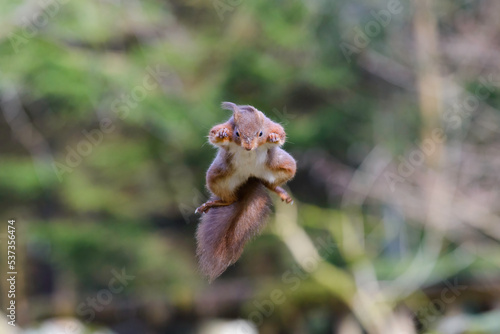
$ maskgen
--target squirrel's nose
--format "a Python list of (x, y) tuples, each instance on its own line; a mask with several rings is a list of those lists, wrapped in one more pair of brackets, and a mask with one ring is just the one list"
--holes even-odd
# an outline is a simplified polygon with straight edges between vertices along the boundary
[(253, 149), (250, 147), (246, 147), (244, 148), (248, 151), (251, 151)]

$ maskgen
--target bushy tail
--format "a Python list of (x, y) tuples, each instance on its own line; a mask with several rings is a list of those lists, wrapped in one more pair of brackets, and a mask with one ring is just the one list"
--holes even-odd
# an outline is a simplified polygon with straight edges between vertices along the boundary
[(224, 272), (228, 266), (236, 262), (242, 253), (245, 243), (260, 232), (269, 214), (271, 201), (263, 185), (258, 179), (251, 178), (239, 188), (237, 196), (238, 200), (229, 206), (217, 207), (212, 208), (206, 213), (202, 217), (196, 233), (197, 241), (197, 254), (199, 258), (200, 270), (212, 281)]

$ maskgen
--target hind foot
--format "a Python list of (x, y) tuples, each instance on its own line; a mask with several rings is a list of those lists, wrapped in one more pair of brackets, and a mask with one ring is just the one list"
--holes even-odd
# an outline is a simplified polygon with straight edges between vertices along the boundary
[(282, 201), (286, 202), (288, 204), (293, 204), (293, 200), (292, 199), (288, 194), (287, 192), (283, 190), (283, 192), (278, 192), (278, 194)]
[(282, 201), (286, 202), (288, 204), (293, 204), (293, 201), (291, 197), (286, 193), (284, 194), (279, 194), (280, 197)]
[(271, 186), (267, 186), (270, 190), (278, 194), (282, 201), (286, 202), (288, 204), (293, 204), (293, 201), (290, 195), (282, 188), (278, 186), (274, 187), (274, 188)]
[(230, 205), (235, 202), (228, 202), (221, 200), (216, 200), (212, 201), (207, 201), (207, 202), (203, 204), (195, 210), (195, 213), (207, 213), (211, 208), (215, 207), (226, 206)]

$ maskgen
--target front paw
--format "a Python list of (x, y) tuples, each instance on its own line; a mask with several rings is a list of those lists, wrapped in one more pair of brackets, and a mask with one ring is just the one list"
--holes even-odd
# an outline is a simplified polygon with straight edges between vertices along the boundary
[(230, 137), (230, 130), (226, 128), (222, 128), (215, 130), (215, 129), (210, 132), (212, 141), (218, 142), (223, 141), (228, 138)]
[(222, 128), (217, 131), (216, 136), (217, 137), (221, 139), (223, 139), (229, 137), (229, 130), (226, 128)]
[(279, 134), (275, 133), (270, 133), (268, 137), (268, 142), (273, 143), (280, 143), (281, 141), (281, 136), (280, 138)]

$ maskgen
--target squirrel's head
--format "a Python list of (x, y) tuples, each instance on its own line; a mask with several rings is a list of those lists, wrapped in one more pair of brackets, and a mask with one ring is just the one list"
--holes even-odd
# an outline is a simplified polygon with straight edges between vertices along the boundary
[(233, 111), (233, 118), (235, 126), (233, 133), (233, 142), (245, 149), (245, 150), (250, 151), (260, 146), (261, 144), (266, 142), (266, 134), (264, 129), (265, 115), (254, 107), (247, 105), (239, 106), (229, 102), (222, 102), (222, 108)]

